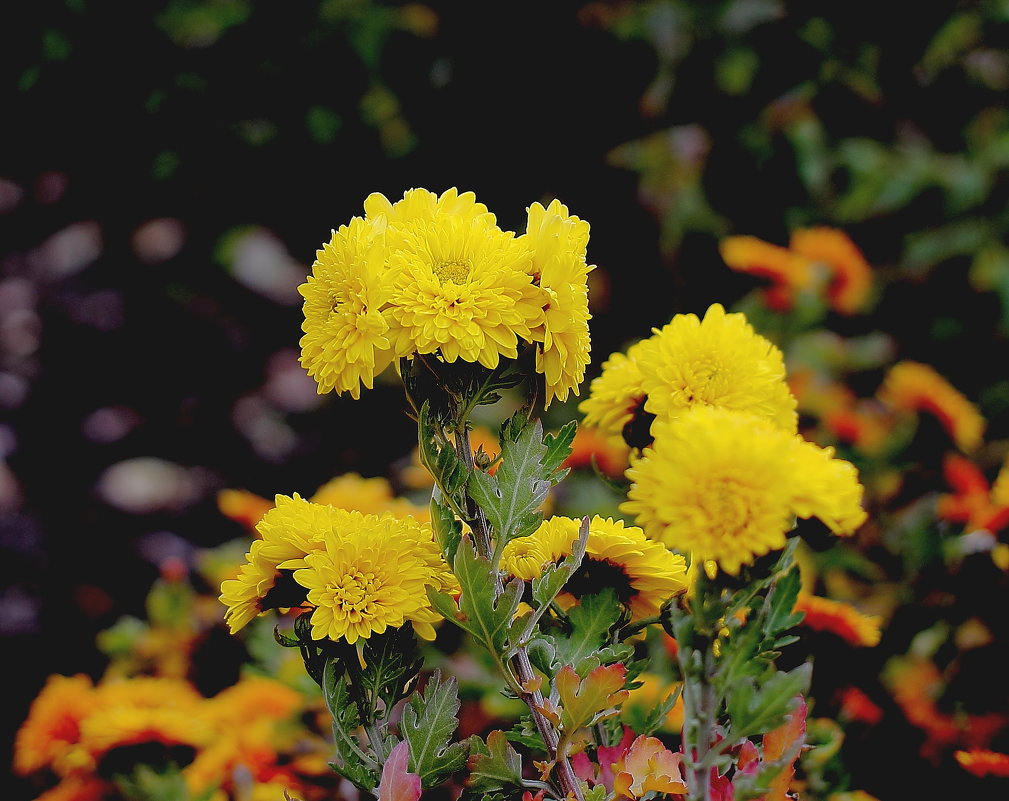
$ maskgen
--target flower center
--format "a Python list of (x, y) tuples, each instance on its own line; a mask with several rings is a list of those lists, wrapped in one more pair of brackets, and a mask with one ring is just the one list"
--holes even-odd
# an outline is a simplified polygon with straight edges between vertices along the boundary
[(464, 283), (469, 276), (471, 268), (471, 264), (469, 260), (455, 260), (445, 261), (434, 266), (433, 271), (435, 275), (441, 284), (448, 282), (459, 284)]
[(378, 588), (379, 583), (374, 573), (370, 572), (364, 573), (359, 570), (343, 575), (340, 586), (332, 586), (334, 605), (345, 612), (360, 612), (366, 610), (372, 603)]

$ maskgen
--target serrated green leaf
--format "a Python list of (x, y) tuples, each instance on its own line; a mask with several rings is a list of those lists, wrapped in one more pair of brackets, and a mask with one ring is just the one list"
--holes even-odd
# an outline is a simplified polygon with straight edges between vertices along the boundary
[[(572, 450), (571, 446), (577, 430), (577, 423), (572, 420), (560, 429), (556, 435), (548, 433), (543, 439), (546, 451), (542, 459), (542, 463), (545, 476), (552, 477), (552, 483), (557, 484), (564, 476), (559, 474), (562, 463), (571, 455)], [(565, 476), (568, 471), (564, 469), (563, 473)]]
[(360, 686), (367, 700), (373, 718), (386, 718), (396, 704), (409, 693), (423, 663), (418, 653), (416, 640), (412, 627), (405, 626), (395, 629), (391, 629), (382, 634), (375, 634), (365, 640), (362, 655), (365, 664), (360, 673)]
[(341, 667), (337, 659), (329, 659), (324, 666), (322, 686), (325, 700), (333, 721), (334, 747), (339, 761), (329, 763), (333, 770), (350, 781), (360, 789), (371, 791), (378, 785), (379, 779), (378, 767), (372, 756), (363, 750), (354, 735), (361, 723), (357, 706), (351, 699)]
[(682, 691), (682, 684), (675, 687), (673, 691), (668, 694), (665, 699), (647, 713), (639, 727), (632, 726), (637, 734), (649, 736), (662, 726), (668, 715), (675, 705)]
[(440, 490), (436, 489), (430, 503), (431, 523), (435, 539), (449, 564), (453, 563), (462, 532), (462, 525), (450, 507), (441, 500), (442, 496)]
[(509, 730), (505, 733), (509, 741), (522, 745), (537, 753), (546, 753), (546, 747), (541, 736), (535, 726), (529, 715), (525, 715)]
[(404, 708), (400, 730), (410, 745), (410, 770), (420, 776), (423, 788), (428, 789), (439, 784), (452, 773), (465, 765), (469, 747), (464, 743), (452, 743), (451, 738), (458, 725), (457, 715), (460, 705), (456, 680), (451, 678), (443, 683), (437, 670), (429, 680), (423, 693), (415, 693)]
[(561, 664), (572, 665), (577, 669), (582, 660), (599, 650), (612, 629), (622, 618), (623, 610), (615, 591), (609, 587), (599, 593), (583, 596), (579, 605), (568, 611), (568, 618), (572, 631), (566, 636), (554, 635), (558, 659)]
[(499, 730), (494, 730), (488, 735), (486, 743), (474, 734), (470, 739), (469, 775), (466, 779), (466, 786), (472, 791), (490, 792), (508, 787), (521, 785), (522, 775), (522, 763), (520, 755), (511, 747), (505, 734)]
[(475, 471), (469, 476), (469, 494), (483, 510), (499, 540), (507, 541), (532, 532), (539, 524), (542, 516), (537, 510), (546, 498), (551, 485), (550, 477), (554, 471), (547, 471), (542, 462), (547, 450), (543, 442), (542, 425), (538, 419), (532, 424), (526, 424), (520, 415), (515, 415), (502, 428), (502, 460), (494, 476), (482, 471)]
[(726, 705), (731, 723), (728, 738), (734, 741), (757, 734), (762, 734), (782, 724), (794, 706), (796, 696), (804, 694), (808, 690), (811, 674), (811, 665), (806, 663), (788, 672), (775, 671), (756, 680), (748, 677), (729, 687)]
[(458, 607), (452, 598), (428, 586), (428, 595), (436, 610), (446, 618), (470, 633), (486, 648), (496, 655), (504, 650), (509, 625), (519, 604), (523, 582), (517, 579), (509, 583), (499, 597), (495, 598), (495, 588), (489, 560), (477, 554), (470, 540), (465, 537), (459, 545), (454, 562), (453, 569), (462, 590)]
[(801, 581), (798, 565), (793, 565), (784, 575), (780, 576), (770, 591), (768, 601), (768, 611), (763, 624), (763, 630), (765, 638), (772, 640), (782, 633), (798, 624), (802, 619), (802, 614), (793, 612), (798, 595), (801, 588)]

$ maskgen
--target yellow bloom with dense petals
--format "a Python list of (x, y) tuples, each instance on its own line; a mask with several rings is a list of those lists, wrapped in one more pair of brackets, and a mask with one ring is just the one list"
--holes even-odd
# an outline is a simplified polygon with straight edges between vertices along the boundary
[(395, 356), (389, 336), (390, 322), (384, 308), (391, 289), (383, 227), (356, 217), (350, 223), (333, 232), (331, 240), (317, 254), (312, 273), (298, 291), (305, 297), (301, 363), (317, 382), (319, 393), (348, 391), (355, 398), (359, 398), (361, 384), (370, 389), (376, 375), (386, 368)]
[(643, 374), (643, 388), (647, 397), (644, 409), (662, 419), (673, 419), (694, 406), (706, 406), (751, 412), (793, 433), (797, 428), (796, 402), (786, 383), (783, 354), (773, 343), (756, 333), (742, 313), (727, 314), (722, 306), (716, 303), (708, 309), (703, 320), (692, 314), (678, 315), (668, 324), (642, 343), (636, 357)]
[(97, 759), (113, 748), (150, 742), (159, 742), (168, 745), (187, 745), (198, 748), (209, 743), (213, 737), (213, 731), (203, 707), (204, 699), (189, 683), (179, 680), (145, 677), (135, 677), (127, 680), (102, 684), (96, 689), (96, 709), (81, 723), (81, 746)]
[(625, 442), (624, 429), (640, 412), (645, 399), (644, 376), (638, 360), (642, 343), (638, 342), (628, 349), (626, 355), (618, 352), (613, 354), (603, 363), (601, 374), (591, 382), (589, 396), (579, 404), (579, 409), (585, 416), (583, 425), (595, 427), (616, 442)]
[(929, 365), (913, 361), (901, 361), (889, 370), (877, 394), (882, 401), (893, 409), (906, 412), (926, 411), (935, 416), (961, 450), (971, 451), (980, 446), (986, 424), (984, 419), (972, 403)]
[(81, 722), (92, 712), (96, 704), (94, 689), (90, 678), (82, 674), (71, 677), (56, 675), (50, 676), (38, 696), (32, 701), (27, 718), (18, 731), (15, 739), (13, 764), (15, 772), (20, 775), (26, 775), (58, 763), (79, 742)]
[[(684, 557), (672, 553), (659, 543), (649, 539), (639, 527), (628, 527), (621, 521), (595, 516), (590, 522), (585, 558), (581, 567), (565, 586), (565, 590), (576, 597), (608, 587), (615, 589), (620, 600), (629, 606), (634, 620), (657, 614), (663, 602), (686, 588), (686, 569)], [(501, 565), (503, 570), (525, 580), (531, 580), (541, 574), (548, 564), (557, 562), (569, 555), (578, 536), (580, 522), (571, 518), (557, 516), (545, 520), (533, 534), (510, 541), (502, 551)]]
[(299, 562), (305, 566), (294, 572), (294, 579), (308, 590), (307, 601), (315, 609), (311, 614), (312, 636), (316, 639), (346, 640), (350, 644), (412, 621), (421, 636), (434, 636), (431, 624), (439, 618), (429, 604), (426, 587), (447, 588), (451, 585), (450, 573), (435, 548), (429, 527), (406, 519), (347, 512), (347, 523), (325, 533), (322, 549), (308, 554)]
[(549, 406), (554, 397), (564, 401), (572, 390), (577, 394), (590, 358), (590, 344), (587, 275), (595, 267), (586, 263), (586, 249), (589, 236), (589, 224), (570, 214), (566, 206), (555, 199), (547, 208), (536, 202), (529, 207), (526, 233), (518, 240), (533, 252), (530, 268), (534, 281), (542, 290), (543, 318), (541, 326), (532, 332), (533, 339), (541, 344), (537, 349), (536, 371), (544, 374), (546, 390), (545, 407)]
[(866, 518), (861, 506), (862, 490), (853, 467), (832, 457), (832, 449), (820, 450), (793, 434), (750, 412), (699, 406), (671, 421), (660, 421), (653, 426), (655, 441), (626, 473), (632, 484), (621, 510), (633, 515), (649, 535), (698, 562), (714, 561), (723, 570), (732, 575), (761, 555), (782, 547), (795, 517), (819, 517), (838, 534), (852, 533)]
[(626, 355), (614, 354), (603, 366), (602, 374), (591, 383), (590, 396), (580, 406), (586, 425), (596, 426), (612, 437), (622, 436), (631, 446), (642, 447), (650, 441), (649, 426), (653, 418), (670, 421), (696, 405), (749, 411), (792, 433), (797, 429), (796, 403), (785, 380), (783, 353), (771, 342), (756, 333), (741, 313), (727, 313), (720, 304), (712, 305), (701, 320), (694, 314), (676, 315), (670, 323), (629, 348)]
[(224, 617), (231, 633), (236, 633), (257, 616), (265, 612), (263, 601), (281, 576), (279, 565), (300, 559), (310, 552), (321, 548), (324, 535), (346, 513), (331, 506), (311, 503), (294, 494), (293, 498), (277, 494), (274, 508), (267, 511), (255, 528), (261, 538), (253, 543), (237, 578), (222, 581), (220, 601), (228, 607)]

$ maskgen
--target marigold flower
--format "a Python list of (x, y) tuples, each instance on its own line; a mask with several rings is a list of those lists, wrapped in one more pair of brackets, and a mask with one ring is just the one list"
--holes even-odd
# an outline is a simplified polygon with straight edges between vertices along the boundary
[(915, 361), (902, 361), (889, 370), (878, 393), (879, 399), (898, 411), (909, 412), (926, 411), (936, 417), (959, 448), (965, 451), (973, 451), (980, 445), (985, 427), (985, 421), (974, 405), (931, 367)]
[(98, 758), (114, 748), (156, 741), (168, 745), (186, 745), (198, 748), (212, 741), (213, 733), (203, 707), (203, 697), (188, 683), (180, 680), (144, 677), (135, 677), (130, 679), (102, 684), (95, 690), (96, 708), (81, 724), (81, 744), (93, 757)]
[(770, 285), (764, 292), (764, 299), (769, 308), (779, 311), (788, 311), (793, 306), (796, 294), (810, 284), (811, 272), (809, 261), (791, 250), (764, 241), (752, 236), (729, 236), (719, 242), (719, 251), (727, 266), (734, 270), (769, 279)]
[(856, 687), (850, 686), (841, 690), (839, 694), (840, 710), (841, 717), (848, 720), (861, 722), (870, 725), (875, 725), (881, 721), (883, 716), (883, 709), (870, 699), (868, 695)]
[(833, 458), (833, 448), (822, 449), (752, 413), (700, 406), (671, 421), (659, 421), (653, 427), (655, 441), (626, 473), (633, 483), (620, 510), (637, 516), (637, 521), (649, 535), (699, 562), (715, 561), (720, 568), (733, 575), (760, 555), (784, 546), (786, 532), (792, 528), (794, 516), (819, 518), (838, 534), (850, 534), (866, 519), (861, 504), (862, 489), (853, 465)]
[(625, 357), (616, 354), (604, 364), (602, 374), (592, 382), (589, 398), (580, 405), (587, 425), (594, 425), (611, 435), (621, 434), (642, 411), (661, 420), (671, 420), (697, 405), (749, 411), (792, 433), (797, 429), (796, 403), (786, 383), (783, 356), (778, 348), (755, 332), (741, 313), (727, 314), (721, 304), (713, 304), (701, 320), (694, 314), (678, 315), (662, 329), (653, 329), (653, 336), (632, 346)]
[(1009, 754), (1002, 753), (981, 749), (971, 749), (967, 751), (961, 750), (955, 751), (955, 757), (958, 763), (966, 770), (976, 776), (981, 777), (989, 775), (1001, 777), (1009, 777)]
[(853, 646), (872, 647), (878, 644), (881, 638), (880, 624), (882, 619), (878, 616), (863, 614), (849, 604), (801, 592), (797, 599), (794, 611), (804, 613), (802, 624), (816, 631), (827, 631), (837, 635)]
[(817, 262), (826, 266), (832, 275), (827, 290), (827, 298), (832, 308), (843, 314), (854, 314), (863, 308), (869, 296), (872, 285), (872, 270), (859, 249), (843, 231), (826, 227), (815, 227), (793, 231), (789, 245), (792, 253), (809, 262)]
[(80, 740), (80, 728), (83, 721), (93, 710), (96, 704), (94, 689), (90, 678), (82, 674), (71, 677), (51, 675), (37, 697), (32, 701), (27, 718), (18, 731), (15, 739), (13, 764), (15, 772), (20, 775), (26, 775), (53, 765), (68, 753)]
[(57, 785), (36, 798), (35, 801), (103, 801), (110, 797), (111, 787), (108, 783), (92, 776), (85, 776), (73, 775), (65, 778)]
[[(607, 587), (614, 587), (620, 600), (629, 606), (634, 620), (657, 614), (663, 602), (684, 590), (686, 585), (686, 570), (684, 557), (671, 553), (659, 543), (651, 541), (639, 527), (627, 527), (622, 521), (596, 516), (591, 520), (585, 558), (582, 566), (564, 588), (577, 597)], [(571, 553), (579, 531), (579, 521), (559, 516), (546, 519), (533, 534), (510, 541), (502, 550), (501, 569), (526, 580), (531, 580), (540, 575), (548, 564), (559, 561)]]
[(531, 272), (543, 295), (543, 323), (531, 335), (538, 343), (536, 369), (545, 376), (546, 396), (544, 405), (547, 409), (554, 397), (564, 401), (572, 390), (577, 394), (590, 358), (590, 344), (587, 275), (595, 266), (586, 264), (586, 249), (589, 237), (589, 224), (570, 214), (566, 206), (555, 200), (546, 208), (536, 202), (529, 207), (526, 233), (518, 240), (532, 252)]
[(392, 627), (400, 627), (409, 619), (422, 638), (434, 639), (433, 623), (440, 619), (429, 604), (426, 586), (449, 592), (458, 587), (433, 542), (430, 527), (408, 519), (399, 520), (389, 515), (379, 516), (348, 512), (346, 521), (338, 527), (324, 532), (322, 548), (281, 566), (296, 567), (294, 579), (308, 590), (307, 603), (315, 608), (311, 614), (312, 636), (316, 639), (344, 639), (351, 644)]

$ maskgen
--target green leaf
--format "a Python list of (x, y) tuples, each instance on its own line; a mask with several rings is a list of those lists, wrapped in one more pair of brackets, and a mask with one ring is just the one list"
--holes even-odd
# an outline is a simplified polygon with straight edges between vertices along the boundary
[(505, 734), (499, 730), (494, 730), (488, 735), (486, 744), (476, 734), (470, 738), (469, 776), (465, 779), (467, 788), (472, 791), (490, 792), (508, 787), (521, 785), (522, 777), (522, 765), (520, 755), (511, 747)]
[(462, 590), (458, 607), (451, 597), (428, 588), (428, 595), (436, 610), (446, 618), (470, 633), (486, 648), (496, 655), (504, 650), (509, 625), (519, 604), (523, 582), (517, 579), (509, 583), (499, 597), (495, 598), (495, 588), (489, 560), (477, 554), (469, 538), (464, 538), (459, 545), (453, 565), (453, 569)]
[(546, 498), (556, 471), (556, 458), (560, 447), (553, 444), (554, 450), (549, 458), (549, 466), (543, 462), (548, 456), (548, 447), (544, 443), (541, 421), (528, 424), (519, 412), (502, 426), (502, 460), (494, 476), (482, 471), (474, 471), (469, 478), (469, 494), (483, 510), (499, 540), (506, 541), (531, 533), (538, 525), (543, 515), (537, 511)]
[(460, 490), (465, 486), (469, 475), (469, 468), (458, 456), (453, 445), (446, 436), (443, 427), (432, 412), (429, 400), (425, 401), (420, 410), (418, 420), (418, 440), (420, 461), (430, 473), (448, 501), (458, 503)]
[(788, 672), (772, 671), (757, 678), (747, 677), (729, 686), (726, 705), (731, 723), (728, 738), (733, 741), (757, 734), (762, 734), (782, 724), (795, 705), (795, 697), (808, 691), (812, 666), (806, 663)]
[(647, 711), (643, 717), (637, 720), (626, 720), (632, 729), (639, 735), (650, 736), (663, 725), (669, 713), (673, 708), (681, 694), (682, 684), (677, 686), (663, 701), (653, 708)]
[(542, 753), (546, 753), (546, 747), (541, 736), (532, 720), (530, 715), (524, 715), (512, 728), (505, 733), (509, 741), (517, 743), (524, 746), (534, 752)]
[(423, 693), (414, 693), (404, 710), (400, 730), (410, 745), (410, 770), (420, 776), (423, 788), (428, 789), (440, 783), (451, 773), (463, 767), (466, 763), (468, 748), (466, 743), (452, 743), (451, 738), (458, 724), (457, 714), (460, 706), (456, 680), (441, 681), (440, 672), (435, 671), (427, 684)]
[(378, 766), (373, 757), (362, 749), (353, 733), (360, 727), (360, 718), (357, 706), (351, 699), (339, 659), (330, 659), (324, 664), (322, 685), (324, 698), (333, 720), (334, 746), (339, 761), (329, 763), (333, 770), (350, 781), (361, 790), (372, 791), (379, 783)]
[(573, 442), (577, 428), (577, 423), (572, 420), (565, 425), (555, 434), (547, 433), (543, 440), (546, 447), (546, 452), (543, 457), (542, 463), (545, 474), (555, 477), (552, 483), (557, 484), (568, 471), (564, 470), (562, 475), (558, 477), (562, 463), (571, 455)]
[(441, 491), (436, 489), (430, 503), (431, 522), (435, 539), (449, 564), (453, 563), (462, 533), (462, 524), (449, 506), (442, 502)]
[(781, 634), (797, 625), (802, 621), (803, 613), (794, 613), (794, 608), (801, 586), (801, 581), (798, 565), (793, 565), (790, 570), (779, 578), (769, 593), (769, 603), (768, 612), (764, 620), (763, 627), (765, 638), (773, 640)]
[[(365, 640), (362, 655), (365, 664), (360, 673), (360, 684), (374, 719), (386, 718), (396, 703), (409, 694), (423, 664), (418, 652), (415, 635), (411, 626), (404, 626), (396, 629), (390, 629), (382, 634), (376, 634)], [(345, 658), (354, 660), (357, 655), (352, 653)]]
[(568, 613), (568, 619), (572, 629), (569, 635), (554, 635), (558, 659), (561, 664), (573, 665), (577, 670), (580, 663), (602, 647), (612, 628), (618, 624), (623, 616), (623, 609), (618, 600), (615, 590), (608, 588), (599, 593), (583, 596), (578, 606), (572, 608)]
[(582, 680), (571, 666), (563, 666), (553, 681), (561, 703), (563, 729), (569, 735), (580, 728), (593, 725), (599, 720), (619, 714), (619, 706), (629, 695), (625, 689), (626, 667), (620, 663), (593, 668)]

